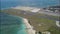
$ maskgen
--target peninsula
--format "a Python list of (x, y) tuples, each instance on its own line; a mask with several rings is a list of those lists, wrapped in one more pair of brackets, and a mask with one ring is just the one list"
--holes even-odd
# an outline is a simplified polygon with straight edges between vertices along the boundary
[[(24, 19), (25, 21), (26, 19), (28, 20), (28, 23), (25, 23), (27, 27), (28, 30), (28, 26), (30, 26), (30, 27), (33, 26), (33, 29), (30, 28), (28, 31), (31, 31), (34, 30), (33, 32), (41, 32), (41, 33), (44, 33), (44, 32), (50, 32), (51, 34), (60, 34), (60, 27), (58, 27), (56, 26), (56, 21), (60, 21), (59, 17), (60, 18), (60, 11), (59, 10), (49, 10), (50, 8), (23, 7), (23, 6), (14, 7), (9, 9), (1, 10), (2, 12), (4, 12), (4, 13), (8, 13), (8, 14), (15, 15), (15, 16), (20, 16), (27, 19), (26, 19)], [(29, 25), (27, 26), (27, 25)], [(30, 26), (30, 25), (32, 25)], [(53, 9), (53, 8), (52, 8)], [(31, 29), (31, 30), (30, 30)]]

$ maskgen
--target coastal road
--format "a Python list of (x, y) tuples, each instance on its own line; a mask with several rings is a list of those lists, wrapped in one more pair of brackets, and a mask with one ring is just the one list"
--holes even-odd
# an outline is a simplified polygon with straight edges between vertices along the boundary
[(49, 15), (56, 16), (60, 16), (60, 13), (51, 12), (50, 10), (50, 12), (46, 11), (39, 11), (38, 13), (46, 14)]

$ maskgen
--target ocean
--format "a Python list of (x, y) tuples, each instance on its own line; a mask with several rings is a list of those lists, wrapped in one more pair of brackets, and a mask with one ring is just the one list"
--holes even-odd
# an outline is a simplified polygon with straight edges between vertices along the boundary
[[(9, 14), (1, 13), (0, 11), (0, 20), (1, 18), (0, 23), (1, 27), (0, 25), (1, 29), (0, 27), (0, 33), (3, 34), (27, 34), (25, 27), (26, 29), (26, 27), (22, 20), (22, 18), (11, 16)], [(0, 4), (1, 5), (0, 9), (7, 9), (12, 7), (21, 6), (25, 6), (38, 7), (42, 8), (46, 7), (51, 6), (59, 5), (59, 0), (0, 0), (1, 3)]]
[(26, 29), (26, 27), (24, 23), (23, 22), (22, 18), (14, 16), (4, 13), (0, 12), (0, 34), (27, 34)]
[(0, 9), (5, 9), (18, 6), (26, 6), (37, 7), (44, 8), (45, 7), (52, 6), (59, 5), (59, 0), (0, 0), (1, 1), (0, 5), (1, 5)]

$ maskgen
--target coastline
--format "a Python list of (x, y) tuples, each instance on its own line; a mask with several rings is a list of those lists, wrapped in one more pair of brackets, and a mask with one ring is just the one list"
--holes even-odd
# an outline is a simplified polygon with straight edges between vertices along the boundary
[[(45, 30), (45, 28), (48, 29), (50, 27), (51, 23), (53, 24), (52, 26), (53, 26), (55, 21), (49, 19), (49, 20), (44, 18), (44, 16), (43, 19), (40, 18), (41, 19), (37, 18), (39, 15), (38, 16), (36, 15), (36, 16), (28, 16), (28, 15), (26, 17), (24, 17), (25, 15), (23, 15), (24, 13), (21, 14), (19, 13), (19, 14), (17, 14), (18, 13), (18, 10), (19, 10), (20, 13), (20, 9), (18, 9), (16, 10), (17, 13), (15, 13), (17, 16), (20, 16), (25, 18), (22, 19), (25, 25), (26, 25), (25, 31), (29, 34), (35, 34), (35, 31), (33, 29), (31, 25), (33, 25), (35, 29), (36, 28), (36, 31), (44, 31)], [(42, 23), (43, 23), (43, 27), (41, 27), (38, 24), (36, 24), (37, 21), (40, 23), (41, 23), (39, 20), (42, 20), (43, 21)], [(28, 20), (26, 18), (28, 17), (29, 18), (29, 17), (33, 17), (33, 19), (32, 18), (30, 18), (32, 22), (30, 23), (31, 25), (28, 25), (29, 23), (28, 23)], [(12, 9), (12, 11), (11, 11), (11, 15), (13, 11), (15, 11), (15, 9)], [(48, 23), (50, 23), (48, 27)], [(8, 11), (10, 11), (9, 9)], [(36, 25), (35, 27), (34, 25)], [(37, 21), (36, 20), (37, 19)], [(50, 23), (50, 22), (52, 22)], [(45, 24), (46, 23), (46, 25)], [(40, 30), (40, 29), (42, 29)], [(8, 13), (9, 13), (9, 12)], [(21, 15), (22, 15), (22, 16)], [(37, 17), (36, 17), (37, 16)], [(28, 24), (27, 24), (28, 23)], [(46, 26), (47, 25), (47, 26)], [(37, 26), (38, 26), (38, 27)], [(45, 27), (46, 26), (46, 27)], [(44, 28), (43, 27), (44, 27)], [(52, 27), (51, 27), (52, 28)], [(34, 32), (33, 31), (34, 31)], [(32, 32), (32, 33), (31, 33)]]
[(60, 16), (58, 12), (59, 12), (59, 10), (56, 14), (56, 10), (54, 13), (54, 11), (48, 10), (48, 7), (46, 10), (42, 8), (33, 7), (29, 7), (21, 6), (17, 6), (12, 8), (13, 9), (22, 10), (26, 12), (30, 12), (43, 14), (54, 16)]
[(29, 24), (27, 19), (25, 18), (23, 18), (24, 23), (26, 26), (26, 30), (27, 34), (35, 34), (35, 32), (36, 32), (30, 24)]
[(15, 6), (17, 7), (12, 7), (12, 9), (16, 9), (21, 10), (33, 12), (38, 12), (41, 8), (34, 7), (30, 7), (20, 6)]

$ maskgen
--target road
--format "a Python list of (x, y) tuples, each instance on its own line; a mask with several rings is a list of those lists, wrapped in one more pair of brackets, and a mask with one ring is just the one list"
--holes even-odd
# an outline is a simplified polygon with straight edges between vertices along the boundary
[(60, 16), (60, 14), (58, 13), (51, 12), (43, 11), (39, 11), (38, 13), (46, 14), (49, 15), (56, 16)]

